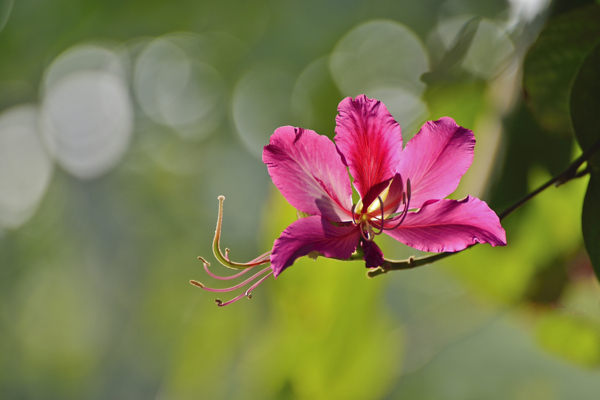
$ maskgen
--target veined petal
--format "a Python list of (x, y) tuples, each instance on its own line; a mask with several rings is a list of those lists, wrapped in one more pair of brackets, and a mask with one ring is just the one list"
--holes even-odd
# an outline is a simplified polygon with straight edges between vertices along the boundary
[(506, 244), (506, 235), (495, 212), (482, 200), (469, 196), (461, 200), (453, 200), (445, 199), (426, 202), (418, 212), (409, 212), (404, 221), (398, 228), (383, 232), (403, 243), (419, 250), (431, 252), (453, 252), (461, 250), (475, 243), (488, 243), (493, 246)]
[(456, 189), (462, 176), (470, 166), (473, 160), (475, 142), (475, 138), (472, 131), (457, 125), (452, 118), (445, 117), (435, 121), (426, 122), (415, 136), (406, 144), (398, 170), (404, 179), (410, 179), (412, 191), (411, 208), (420, 208), (426, 201), (431, 200), (443, 199)]
[(335, 226), (325, 219), (318, 216), (312, 216), (297, 220), (286, 228), (274, 243), (271, 259), (271, 264), (275, 278), (286, 268), (293, 264), (296, 259), (316, 251), (327, 257), (344, 259), (349, 258), (356, 249), (359, 242), (360, 234), (358, 227), (354, 226)]
[(277, 129), (271, 137), (270, 144), (264, 147), (263, 156), (263, 162), (267, 165), (269, 173), (274, 183), (290, 204), (300, 211), (313, 215), (319, 215), (332, 221), (347, 221), (351, 220), (352, 190), (348, 173), (332, 141), (325, 136), (321, 136), (311, 130), (286, 126)]
[(364, 198), (369, 189), (381, 182), (393, 177), (401, 158), (402, 148), (402, 139), (400, 126), (393, 118), (383, 103), (373, 99), (368, 99), (364, 94), (353, 99), (348, 97), (339, 104), (338, 111), (335, 141), (344, 162), (350, 168), (350, 172), (354, 178), (354, 185), (362, 198)]

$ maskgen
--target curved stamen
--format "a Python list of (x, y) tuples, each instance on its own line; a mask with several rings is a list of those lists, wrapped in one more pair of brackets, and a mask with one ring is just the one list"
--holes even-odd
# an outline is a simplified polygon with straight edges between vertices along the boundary
[(242, 271), (236, 274), (229, 276), (220, 276), (213, 273), (208, 269), (209, 264), (205, 262), (204, 263), (204, 268), (207, 273), (212, 277), (216, 279), (223, 280), (231, 280), (239, 277), (245, 274), (251, 270), (250, 268), (242, 270)]
[[(362, 223), (360, 227), (359, 225), (359, 229), (361, 233), (362, 237), (365, 241), (372, 241), (372, 239), (370, 239), (366, 236), (365, 235), (364, 230), (362, 225)], [(367, 222), (367, 227), (369, 226)]]
[(403, 222), (407, 214), (408, 206), (408, 201), (406, 201), (406, 193), (403, 193), (403, 202), (405, 206), (401, 214), (394, 218), (387, 221), (396, 221), (397, 219), (398, 223), (393, 227), (384, 227), (385, 230), (393, 230), (399, 227)]
[(253, 290), (257, 287), (265, 280), (274, 273), (273, 272), (272, 270), (270, 273), (266, 275), (257, 282), (250, 287), (244, 294), (250, 299), (252, 298), (252, 290)]
[[(229, 268), (236, 269), (244, 269), (251, 268), (258, 265), (265, 264), (271, 260), (263, 259), (264, 255), (248, 263), (243, 263), (233, 262), (229, 260), (229, 250), (226, 249), (224, 255), (220, 248), (220, 242), (223, 214), (223, 205), (225, 198), (224, 196), (218, 196), (219, 204), (219, 210), (217, 224), (213, 244), (213, 252), (218, 261), (223, 265)], [(210, 265), (204, 258), (198, 257), (204, 262)]]
[(256, 279), (261, 275), (265, 273), (268, 270), (272, 268), (269, 266), (260, 271), (251, 277), (240, 283), (236, 285), (226, 288), (209, 288), (205, 286), (200, 282), (193, 280), (190, 281), (190, 283), (205, 290), (213, 292), (227, 292), (235, 290), (245, 286)]
[(215, 301), (219, 307), (222, 307), (230, 304), (235, 302), (244, 297), (248, 297), (250, 299), (252, 296), (250, 292), (256, 288), (259, 285), (266, 279), (273, 274), (273, 270), (270, 273), (266, 275), (253, 285), (245, 292), (241, 294), (226, 302), (224, 302), (219, 299), (215, 299)]
[(378, 198), (380, 205), (381, 212), (380, 227), (376, 228), (380, 231), (378, 232), (373, 232), (374, 235), (381, 235), (379, 234), (383, 233), (384, 227), (384, 204), (382, 199), (381, 196), (378, 196)]
[(407, 181), (407, 191), (403, 193), (403, 198), (402, 202), (406, 205), (405, 206), (401, 214), (389, 220), (387, 221), (392, 221), (395, 219), (394, 218), (398, 218), (398, 223), (393, 227), (384, 227), (385, 230), (393, 230), (398, 228), (404, 221), (406, 217), (409, 207), (411, 195), (411, 186), (409, 178)]
[(367, 223), (366, 226), (367, 226), (368, 236), (371, 241), (374, 239), (373, 226), (369, 223)]
[(354, 225), (358, 225), (358, 223), (356, 221), (355, 216), (355, 212), (356, 204), (353, 204), (351, 210), (352, 218), (352, 222), (353, 220)]

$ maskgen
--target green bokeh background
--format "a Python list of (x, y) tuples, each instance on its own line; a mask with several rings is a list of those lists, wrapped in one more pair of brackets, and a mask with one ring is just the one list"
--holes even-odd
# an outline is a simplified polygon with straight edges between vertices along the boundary
[[(420, 1), (280, 1), (202, 0), (150, 1), (0, 0), (0, 399), (593, 399), (600, 390), (600, 289), (582, 245), (580, 214), (588, 177), (551, 188), (503, 221), (509, 243), (504, 248), (481, 245), (432, 265), (367, 279), (364, 263), (302, 258), (275, 280), (270, 279), (254, 291), (253, 298), (218, 309), (213, 295), (187, 283), (191, 278), (218, 287), (204, 272), (197, 256), (209, 257), (217, 214), (217, 195), (226, 196), (222, 242), (234, 260), (247, 260), (265, 252), (297, 214), (273, 186), (259, 152), (277, 126), (296, 125), (334, 136), (336, 106), (344, 97), (363, 94), (383, 100), (400, 123), (407, 141), (424, 121), (448, 115), (476, 133), (475, 161), (453, 198), (477, 195), (499, 212), (561, 170), (581, 152), (570, 137), (544, 133), (521, 102), (522, 59), (550, 13), (566, 8), (570, 2), (541, 3), (534, 13), (521, 1), (432, 0)], [(96, 92), (75, 85), (75, 78), (92, 70), (111, 77), (127, 106), (122, 126), (112, 129), (113, 118), (93, 106)], [(469, 52), (457, 65), (436, 68), (461, 26), (475, 15), (483, 18)], [(6, 116), (28, 105), (26, 125), (34, 130), (32, 145), (21, 145)], [(398, 259), (419, 253), (384, 236), (378, 241), (388, 258)], [(48, 118), (63, 118), (74, 137), (50, 130)], [(119, 141), (117, 154), (94, 163), (92, 157)], [(419, 80), (420, 73), (437, 72), (427, 86)], [(81, 48), (93, 51), (74, 61), (65, 55), (81, 54)]]

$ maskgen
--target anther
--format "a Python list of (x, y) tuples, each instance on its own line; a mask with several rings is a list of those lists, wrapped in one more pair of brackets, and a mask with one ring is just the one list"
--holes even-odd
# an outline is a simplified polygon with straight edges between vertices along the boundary
[(190, 283), (195, 286), (202, 288), (206, 287), (200, 282), (194, 280), (190, 280)]
[(205, 265), (210, 266), (210, 264), (207, 260), (200, 256), (197, 257), (197, 258), (202, 261)]
[(218, 306), (222, 306), (223, 304), (223, 303), (220, 299), (216, 298), (218, 299), (215, 299), (215, 302)]

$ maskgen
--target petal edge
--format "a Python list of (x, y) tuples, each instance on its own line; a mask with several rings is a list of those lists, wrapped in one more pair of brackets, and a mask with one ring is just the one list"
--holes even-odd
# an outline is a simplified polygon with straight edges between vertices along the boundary
[(359, 243), (360, 233), (356, 226), (335, 226), (325, 219), (318, 216), (312, 216), (297, 220), (286, 228), (282, 233), (279, 238), (275, 240), (271, 257), (271, 264), (275, 278), (286, 268), (292, 265), (297, 258), (304, 256), (313, 251), (317, 251), (327, 257), (345, 259), (350, 257)]
[(434, 200), (426, 202), (418, 212), (409, 212), (403, 224), (394, 230), (384, 231), (388, 235), (405, 244), (419, 250), (431, 252), (453, 252), (462, 250), (475, 243), (488, 243), (494, 246), (506, 246), (506, 234), (496, 213), (490, 209), (486, 202), (474, 197), (468, 196), (461, 200)]
[(349, 177), (333, 142), (328, 138), (310, 130), (285, 126), (277, 129), (271, 137), (270, 144), (264, 147), (262, 158), (275, 185), (290, 204), (300, 211), (313, 215), (320, 215), (332, 221), (347, 221), (351, 219), (352, 190)]

